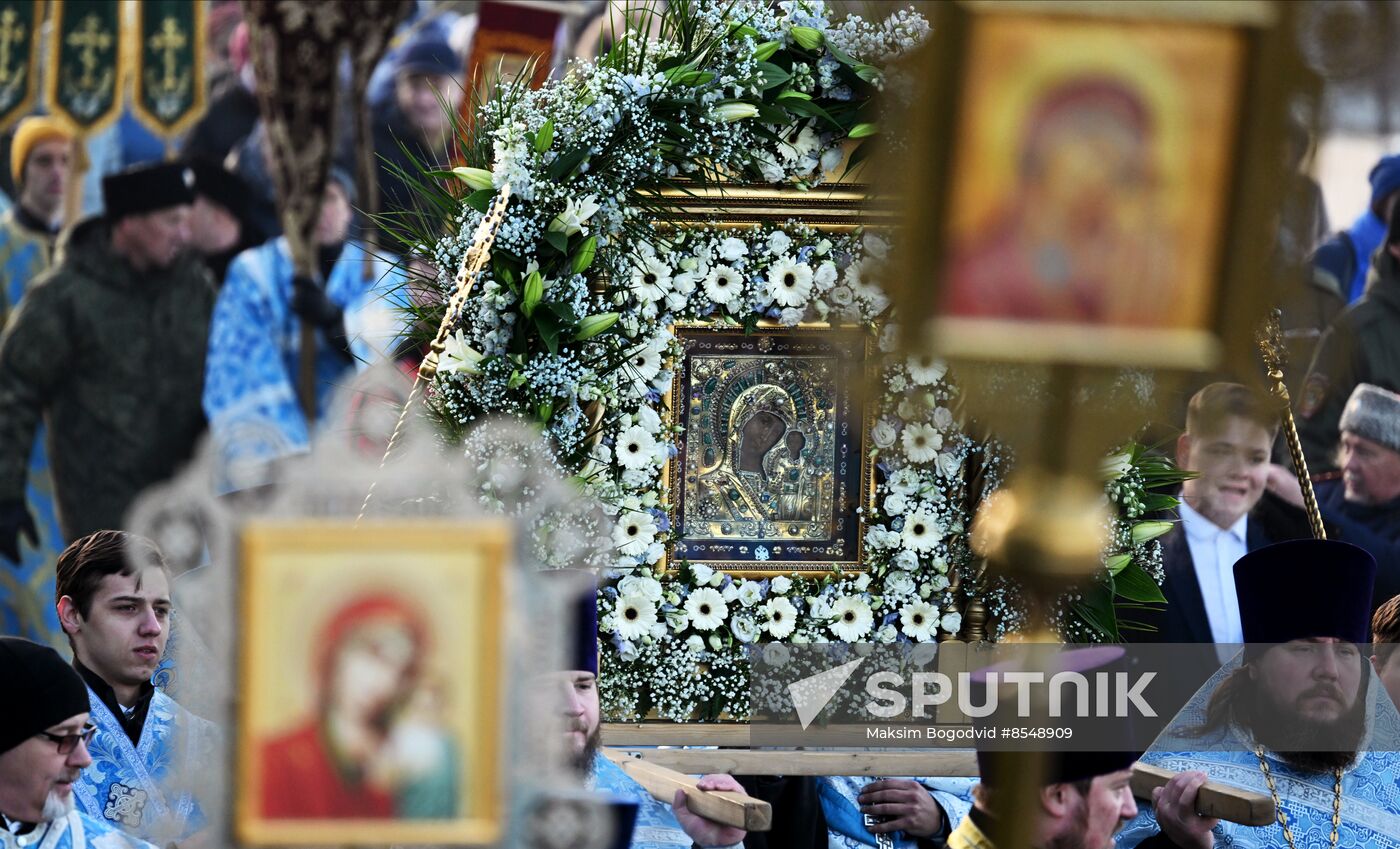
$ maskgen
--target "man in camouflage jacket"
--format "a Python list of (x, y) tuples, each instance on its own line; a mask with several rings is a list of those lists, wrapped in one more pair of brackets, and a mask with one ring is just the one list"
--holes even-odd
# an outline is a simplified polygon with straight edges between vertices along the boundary
[(0, 341), (0, 558), (17, 552), (20, 533), (33, 537), (33, 522), (24, 503), (26, 466), (40, 418), (47, 420), (54, 481), (63, 536), (69, 541), (100, 529), (121, 528), (128, 508), (144, 489), (171, 476), (190, 455), (205, 426), (200, 403), (209, 320), (216, 291), (204, 265), (184, 252), (192, 194), (184, 167), (162, 163), (112, 175), (102, 181), (106, 216), (80, 222), (60, 240), (57, 263), (31, 289)]

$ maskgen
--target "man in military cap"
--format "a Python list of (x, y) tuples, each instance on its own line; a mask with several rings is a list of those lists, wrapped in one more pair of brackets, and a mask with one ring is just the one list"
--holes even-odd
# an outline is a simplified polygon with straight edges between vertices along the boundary
[[(1375, 560), (1362, 549), (1340, 541), (1293, 540), (1247, 553), (1234, 567), (1246, 647), (1239, 658), (1220, 671), (1176, 717), (1142, 760), (1181, 773), (1154, 794), (1154, 802), (1125, 829), (1119, 845), (1203, 849), (1219, 845), (1239, 847), (1365, 846), (1380, 849), (1400, 848), (1400, 798), (1394, 780), (1400, 765), (1396, 743), (1400, 720), (1361, 649), (1367, 641)], [(1209, 778), (1271, 796), (1280, 810), (1277, 823), (1251, 828), (1196, 814), (1197, 791)]]
[(154, 849), (148, 844), (134, 839), (75, 809), (74, 785), (91, 761), (87, 746), (96, 730), (89, 722), (87, 691), (80, 676), (53, 649), (14, 637), (0, 637), (0, 677), (7, 683), (7, 698), (0, 700), (0, 849), (36, 846), (46, 849)]
[(26, 467), (41, 418), (48, 424), (50, 456), (63, 538), (68, 542), (99, 529), (120, 528), (134, 499), (150, 485), (166, 480), (188, 459), (205, 425), (199, 402), (204, 373), (204, 355), (215, 292), (205, 267), (185, 252), (192, 195), (185, 167), (159, 163), (109, 175), (102, 180), (106, 214), (79, 222), (60, 239), (57, 263), (30, 290), (0, 340), (0, 510), (0, 557), (15, 552), (21, 531), (32, 537), (34, 525), (25, 503)]

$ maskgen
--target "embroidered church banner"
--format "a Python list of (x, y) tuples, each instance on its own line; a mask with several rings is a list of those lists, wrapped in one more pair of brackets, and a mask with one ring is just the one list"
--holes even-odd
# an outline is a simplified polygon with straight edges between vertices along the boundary
[(42, 0), (0, 0), (0, 130), (6, 129), (31, 110), (37, 93), (39, 30), (42, 20)]
[(168, 139), (185, 132), (206, 110), (206, 12), (204, 4), (177, 0), (144, 0), (136, 5), (136, 25), (137, 47), (133, 52), (134, 70), (133, 112), (142, 122), (161, 137)]
[(51, 66), (45, 86), (46, 99), (51, 110), (70, 124), (80, 134), (89, 134), (105, 126), (120, 114), (122, 107), (122, 82), (125, 46), (121, 33), (121, 5), (107, 0), (53, 0), (49, 50)]

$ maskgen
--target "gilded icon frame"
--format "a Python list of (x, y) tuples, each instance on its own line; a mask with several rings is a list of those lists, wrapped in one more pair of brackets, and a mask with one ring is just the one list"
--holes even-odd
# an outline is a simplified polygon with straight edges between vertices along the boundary
[[(239, 680), (234, 827), (239, 840), (251, 846), (428, 844), (491, 845), (504, 833), (506, 810), (501, 733), (505, 708), (501, 635), (508, 569), (514, 556), (512, 528), (504, 519), (378, 521), (357, 527), (343, 519), (261, 520), (245, 526), (239, 539), (240, 582)], [(400, 811), (381, 818), (265, 814), (264, 776), (273, 772), (271, 747), (288, 738), (286, 727), (308, 725), (296, 717), (316, 719), (313, 705), (326, 695), (314, 684), (293, 684), (302, 671), (297, 656), (323, 672), (334, 663), (311, 662), (346, 651), (337, 643), (296, 638), (297, 630), (323, 637), (344, 611), (385, 595), (414, 602), (429, 635), (417, 644), (409, 667), (426, 671), (412, 682), (437, 693), (444, 723), (436, 728), (455, 757), (448, 758), (453, 814), (414, 819)], [(285, 705), (300, 700), (300, 712)], [(296, 616), (307, 623), (298, 629)], [(424, 596), (421, 589), (438, 587)]]
[[(676, 455), (666, 464), (665, 477), (670, 495), (669, 518), (674, 536), (667, 549), (667, 561), (672, 565), (682, 559), (741, 577), (775, 576), (797, 572), (864, 572), (866, 514), (874, 506), (875, 469), (868, 453), (876, 406), (869, 392), (879, 367), (878, 334), (864, 325), (803, 323), (792, 327), (764, 321), (749, 329), (698, 322), (680, 323), (671, 329), (686, 350), (674, 367), (671, 389), (663, 400), (668, 424), (681, 425)], [(820, 360), (832, 361), (830, 409), (819, 411), (820, 403), (786, 387), (801, 405), (831, 420), (831, 432), (824, 437), (815, 433), (807, 420), (805, 431), (794, 422), (785, 423), (784, 434), (763, 453), (763, 467), (784, 462), (788, 432), (802, 433), (801, 452), (820, 451), (832, 464), (830, 480), (804, 478), (798, 489), (820, 503), (807, 520), (787, 523), (790, 532), (801, 526), (806, 539), (730, 536), (685, 537), (684, 532), (699, 523), (693, 497), (706, 488), (700, 468), (723, 474), (726, 462), (716, 454), (710, 463), (696, 458), (705, 448), (695, 440), (715, 435), (692, 427), (692, 416), (700, 414), (700, 399), (685, 400), (696, 390), (689, 383), (695, 369), (710, 367), (699, 359), (743, 358), (751, 364), (750, 371), (772, 372), (787, 353), (795, 364), (787, 379), (821, 374)], [(819, 537), (821, 522), (827, 522), (827, 535)], [(749, 378), (741, 375), (732, 380), (737, 386)], [(757, 480), (755, 473), (743, 473), (746, 479)]]
[[(1252, 0), (1102, 4), (1072, 1), (960, 0), (940, 5), (932, 39), (917, 62), (921, 102), (943, 104), (939, 109), (911, 110), (906, 117), (909, 145), (927, 155), (902, 161), (883, 178), (906, 194), (902, 225), (913, 236), (899, 248), (899, 276), (907, 284), (892, 292), (908, 325), (923, 327), (938, 352), (954, 360), (1114, 368), (1131, 367), (1195, 371), (1246, 364), (1253, 356), (1253, 324), (1263, 316), (1270, 264), (1271, 214), (1282, 200), (1282, 170), (1268, 154), (1285, 137), (1287, 93), (1301, 89), (1303, 74), (1288, 49), (1288, 5)], [(967, 185), (978, 176), (960, 172), (959, 162), (971, 145), (968, 117), (989, 101), (972, 97), (989, 62), (986, 52), (975, 54), (973, 42), (991, 27), (1042, 20), (1068, 31), (1119, 31), (1124, 38), (1147, 31), (1206, 36), (1227, 34), (1239, 44), (1234, 69), (1220, 85), (1235, 85), (1228, 102), (1238, 111), (1213, 156), (1220, 161), (1208, 188), (1220, 206), (1205, 243), (1195, 246), (1191, 319), (1170, 314), (1175, 302), (1163, 306), (1161, 326), (1111, 320), (1049, 320), (1033, 315), (1017, 317), (995, 309), (981, 315), (948, 307), (953, 266), (960, 256), (952, 222), (977, 218), (966, 206)], [(1056, 43), (1053, 49), (1092, 66), (1103, 58)], [(1221, 91), (1176, 91), (1175, 103), (1193, 103), (1196, 95), (1226, 96)], [(1074, 70), (1055, 66), (1062, 80)], [(1196, 68), (1196, 84), (1210, 75)]]

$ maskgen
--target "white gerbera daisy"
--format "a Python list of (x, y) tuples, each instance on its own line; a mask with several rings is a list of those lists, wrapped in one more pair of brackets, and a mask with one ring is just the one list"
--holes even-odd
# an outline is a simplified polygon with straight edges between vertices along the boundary
[(634, 392), (644, 393), (647, 386), (654, 380), (661, 370), (662, 360), (662, 353), (655, 346), (648, 344), (631, 349), (624, 366), (625, 375), (632, 381)]
[(692, 591), (684, 605), (692, 624), (697, 630), (710, 631), (720, 626), (724, 621), (728, 612), (726, 604), (721, 593), (714, 589), (706, 587)]
[(787, 598), (779, 596), (770, 599), (760, 608), (764, 621), (763, 627), (774, 639), (783, 639), (791, 635), (797, 624), (797, 609)]
[(650, 304), (662, 300), (669, 290), (672, 278), (672, 270), (653, 255), (643, 258), (641, 263), (633, 266), (631, 274), (631, 288), (634, 294), (641, 303)]
[(639, 425), (633, 425), (620, 434), (615, 451), (618, 461), (625, 469), (644, 469), (653, 462), (656, 451), (656, 442), (653, 436), (644, 428)]
[(628, 640), (637, 639), (647, 635), (656, 621), (657, 610), (654, 602), (641, 595), (623, 595), (618, 598), (614, 616), (616, 633), (621, 637)]
[(643, 554), (649, 546), (653, 543), (657, 527), (654, 517), (648, 512), (637, 511), (624, 513), (614, 527), (612, 537), (614, 543), (619, 553), (625, 556), (633, 557)]
[(909, 357), (906, 364), (912, 380), (916, 383), (922, 385), (930, 385), (936, 383), (943, 378), (947, 371), (947, 366), (945, 362), (928, 353)]
[(902, 535), (904, 547), (920, 552), (933, 550), (943, 537), (944, 529), (935, 517), (923, 512), (915, 512), (905, 517)]
[(796, 307), (806, 304), (811, 293), (813, 282), (813, 273), (810, 265), (788, 258), (784, 258), (770, 265), (767, 281), (767, 291), (774, 302), (783, 307)]
[(919, 642), (927, 641), (935, 635), (939, 620), (939, 614), (937, 608), (927, 602), (920, 601), (905, 605), (900, 612), (901, 629), (905, 635)]
[(925, 423), (916, 423), (906, 426), (901, 438), (905, 454), (911, 462), (922, 463), (934, 461), (943, 445), (943, 436), (932, 426)]
[(727, 265), (717, 264), (711, 270), (705, 279), (703, 286), (706, 296), (719, 305), (727, 305), (742, 295), (742, 277), (739, 272)]
[(846, 642), (854, 642), (864, 637), (870, 632), (873, 621), (872, 611), (868, 603), (859, 596), (842, 596), (832, 605), (831, 612), (834, 617), (828, 627), (836, 637)]

